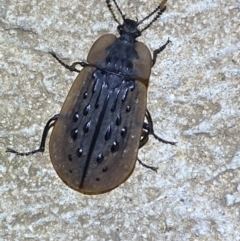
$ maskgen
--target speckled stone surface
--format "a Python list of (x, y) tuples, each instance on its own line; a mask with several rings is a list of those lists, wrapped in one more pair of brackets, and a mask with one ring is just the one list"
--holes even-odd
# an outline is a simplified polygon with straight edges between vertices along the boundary
[[(159, 57), (152, 71), (148, 95), (148, 106), (154, 120), (156, 132), (163, 138), (179, 142), (174, 146), (164, 145), (151, 138), (147, 145), (139, 151), (139, 157), (147, 163), (158, 167), (158, 174), (146, 169), (138, 164), (130, 178), (122, 185), (109, 193), (93, 196), (83, 195), (68, 188), (58, 177), (51, 164), (47, 145), (45, 153), (27, 157), (17, 157), (13, 154), (5, 153), (6, 147), (13, 147), (20, 151), (32, 150), (39, 145), (42, 130), (47, 120), (60, 111), (61, 106), (76, 76), (62, 67), (47, 52), (53, 49), (65, 62), (84, 61), (91, 46), (98, 37), (109, 32), (116, 33), (116, 25), (103, 0), (72, 0), (34, 1), (0, 0), (0, 180), (0, 240), (88, 240), (184, 240), (222, 240), (226, 241), (240, 240), (239, 222), (240, 218), (240, 22), (240, 2), (235, 0), (223, 1), (168, 1), (166, 13), (149, 29), (145, 31), (139, 40), (144, 42), (152, 51), (165, 42), (169, 36), (172, 42)], [(157, 6), (158, 0), (118, 0), (121, 10), (133, 19), (141, 19)]]

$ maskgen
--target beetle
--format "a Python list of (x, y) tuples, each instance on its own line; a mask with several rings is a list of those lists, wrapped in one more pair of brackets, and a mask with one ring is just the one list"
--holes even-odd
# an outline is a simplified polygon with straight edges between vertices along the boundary
[[(145, 145), (150, 134), (163, 143), (174, 145), (175, 142), (166, 141), (155, 134), (151, 116), (146, 106), (147, 100), (147, 90), (151, 69), (155, 64), (157, 56), (169, 44), (170, 40), (153, 52), (153, 58), (145, 44), (136, 40), (166, 9), (165, 4), (168, 0), (163, 0), (154, 11), (140, 21), (136, 21), (125, 17), (115, 0), (113, 2), (123, 21), (122, 24), (118, 21), (112, 9), (111, 0), (106, 0), (107, 6), (118, 26), (119, 38), (112, 34), (103, 35), (93, 44), (87, 57), (87, 62), (76, 62), (69, 66), (60, 60), (54, 52), (49, 52), (58, 62), (71, 71), (79, 73), (70, 90), (59, 114), (49, 119), (43, 131), (40, 147), (34, 151), (26, 152), (19, 152), (7, 147), (7, 152), (25, 156), (39, 152), (44, 152), (46, 139), (49, 129), (54, 125), (49, 144), (50, 157), (54, 168), (61, 179), (71, 188), (84, 194), (96, 194), (108, 192), (121, 184), (131, 175), (137, 160), (144, 166), (156, 171), (156, 169), (141, 162), (137, 157), (138, 149)], [(154, 15), (153, 20), (141, 30), (138, 29), (139, 25)], [(76, 68), (77, 64), (84, 68), (80, 71)]]

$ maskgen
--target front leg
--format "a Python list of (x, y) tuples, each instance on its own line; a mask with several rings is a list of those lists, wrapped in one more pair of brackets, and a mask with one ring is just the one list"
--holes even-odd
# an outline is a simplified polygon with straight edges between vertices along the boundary
[(71, 65), (68, 65), (63, 62), (55, 53), (56, 52), (50, 51), (49, 53), (63, 66), (67, 69), (71, 71), (71, 72), (75, 72), (79, 73), (81, 71), (77, 69), (76, 66), (79, 65), (83, 67), (85, 67), (89, 65), (88, 63), (84, 62), (75, 62)]
[(171, 41), (168, 39), (166, 43), (158, 48), (159, 49), (154, 50), (153, 52), (152, 67), (153, 67), (156, 61), (157, 57), (158, 54), (162, 52)]

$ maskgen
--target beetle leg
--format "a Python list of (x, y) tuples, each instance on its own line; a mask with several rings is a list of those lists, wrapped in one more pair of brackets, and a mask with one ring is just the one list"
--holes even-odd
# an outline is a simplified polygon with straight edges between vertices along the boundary
[[(143, 122), (143, 128), (142, 137), (139, 144), (139, 148), (140, 148), (146, 144), (149, 138), (150, 133), (152, 135), (158, 140), (166, 144), (168, 144), (175, 145), (176, 143), (177, 142), (173, 142), (167, 141), (161, 138), (155, 134), (153, 127), (153, 123), (152, 118), (150, 113), (146, 108), (146, 112), (145, 115), (148, 123)], [(144, 163), (138, 158), (138, 162), (143, 166), (152, 170), (156, 172), (158, 168), (151, 166), (148, 165)]]
[(78, 62), (74, 62), (72, 65), (68, 65), (66, 64), (58, 57), (57, 56), (53, 51), (49, 52), (59, 63), (67, 69), (71, 71), (71, 72), (75, 72), (79, 73), (81, 71), (77, 69), (76, 66), (79, 65), (83, 67), (85, 67), (89, 65), (88, 63), (82, 61)]
[(150, 166), (144, 163), (138, 158), (137, 161), (143, 166), (156, 172), (157, 172), (157, 169), (159, 168), (151, 166)]
[(149, 111), (147, 109), (145, 116), (146, 114), (147, 122), (149, 123), (144, 122), (143, 124), (143, 128), (142, 137), (139, 144), (139, 148), (143, 147), (147, 142), (149, 140), (149, 136), (150, 134), (152, 135), (158, 140), (166, 144), (168, 144), (175, 145), (176, 143), (177, 142), (173, 142), (167, 141), (163, 139), (156, 135), (153, 129), (153, 122)]
[[(140, 148), (146, 144), (149, 138), (149, 134), (150, 134), (148, 130), (149, 129), (144, 127), (149, 124), (145, 123), (144, 122), (143, 127), (142, 139), (140, 140), (139, 147)], [(137, 161), (143, 166), (156, 172), (157, 172), (157, 169), (159, 168), (151, 166), (150, 166), (144, 163), (138, 158), (137, 157)]]
[[(148, 131), (148, 135), (152, 134), (150, 135), (152, 135), (158, 140), (166, 144), (168, 144), (175, 145), (176, 143), (177, 142), (168, 141), (163, 139), (157, 135), (155, 133), (153, 127), (153, 123), (152, 118), (150, 113), (146, 108), (146, 112), (145, 115), (147, 119), (147, 122), (149, 123), (144, 123), (143, 128)], [(143, 138), (144, 140), (144, 137)], [(140, 142), (141, 144), (141, 141)]]
[(168, 39), (165, 44), (161, 46), (157, 49), (153, 51), (152, 68), (153, 67), (156, 61), (157, 57), (158, 54), (162, 52), (171, 41)]
[(49, 119), (45, 126), (43, 131), (40, 145), (38, 149), (32, 151), (26, 152), (20, 152), (13, 150), (15, 149), (7, 148), (6, 152), (14, 153), (14, 154), (22, 156), (26, 156), (34, 154), (38, 152), (44, 152), (45, 148), (45, 144), (47, 135), (49, 130), (54, 124), (58, 118), (59, 116), (59, 114), (55, 114), (51, 119)]
[(149, 125), (146, 123), (143, 124), (142, 137), (139, 144), (139, 149), (145, 145), (149, 139), (149, 132), (147, 128), (145, 128), (145, 125)]

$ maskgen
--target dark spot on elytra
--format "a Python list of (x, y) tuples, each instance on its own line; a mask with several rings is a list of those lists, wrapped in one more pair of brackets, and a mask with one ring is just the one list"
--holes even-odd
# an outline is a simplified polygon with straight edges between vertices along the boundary
[(118, 127), (121, 123), (121, 116), (122, 115), (118, 114), (116, 120), (116, 124)]
[(132, 92), (135, 88), (135, 82), (133, 82), (131, 87), (130, 88), (130, 89)]
[(126, 108), (126, 112), (129, 113), (131, 109), (132, 108), (128, 105)]
[(124, 138), (126, 136), (127, 132), (127, 128), (125, 127), (124, 126), (121, 130), (121, 136)]
[(76, 122), (77, 122), (78, 118), (79, 120), (79, 116), (78, 112), (76, 112), (73, 117), (73, 121)]
[(86, 99), (88, 97), (88, 93), (86, 91), (83, 95), (83, 99)]
[(99, 103), (97, 101), (95, 104), (95, 108), (96, 110), (99, 106)]
[(83, 113), (84, 117), (85, 116), (89, 113), (90, 109), (90, 105), (88, 105), (84, 108)]
[(98, 177), (94, 180), (99, 181), (100, 181), (100, 178)]
[(102, 153), (100, 154), (99, 154), (96, 160), (99, 165), (104, 159), (104, 157)]
[(81, 157), (83, 153), (83, 152), (82, 148), (78, 148), (76, 152), (77, 157)]
[(110, 109), (112, 113), (115, 111), (116, 107), (116, 103), (114, 103), (111, 108), (112, 109)]
[(92, 122), (89, 121), (84, 125), (83, 130), (85, 134), (89, 132), (90, 124)]
[(108, 141), (110, 139), (111, 135), (111, 126), (109, 125), (105, 134), (105, 141)]
[(73, 173), (73, 171), (71, 170), (69, 170), (69, 173)]
[(78, 128), (74, 128), (71, 132), (71, 136), (73, 140), (76, 140), (78, 135)]
[(70, 161), (74, 160), (72, 158), (72, 155), (70, 153), (68, 156), (68, 160)]
[(112, 63), (111, 58), (110, 56), (107, 56), (106, 61), (107, 65), (110, 65)]
[(112, 143), (111, 150), (112, 154), (113, 153), (119, 150), (119, 143), (115, 141)]
[(108, 171), (108, 167), (107, 166), (103, 168), (102, 171), (103, 172), (107, 172)]

